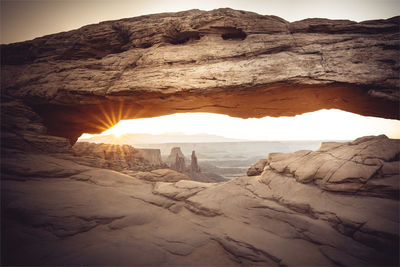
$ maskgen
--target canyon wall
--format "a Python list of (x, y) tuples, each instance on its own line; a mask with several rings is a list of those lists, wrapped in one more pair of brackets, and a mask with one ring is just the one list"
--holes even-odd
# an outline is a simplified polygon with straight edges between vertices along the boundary
[(112, 169), (121, 171), (125, 169), (147, 171), (158, 169), (165, 168), (168, 166), (162, 162), (160, 150), (154, 149), (138, 149), (128, 145), (94, 144), (96, 143), (78, 142), (72, 148), (73, 154), (77, 157), (73, 158), (81, 163), (85, 162), (90, 166)]
[(162, 162), (160, 149), (148, 149), (136, 148), (137, 153), (139, 157), (141, 157), (146, 160), (151, 164), (156, 165), (164, 165), (164, 163)]

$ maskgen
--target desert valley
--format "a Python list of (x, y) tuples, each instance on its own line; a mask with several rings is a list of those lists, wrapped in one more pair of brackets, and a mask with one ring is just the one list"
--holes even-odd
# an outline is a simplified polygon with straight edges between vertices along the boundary
[(179, 133), (173, 133), (169, 134), (152, 135), (148, 134), (128, 134), (118, 137), (111, 135), (96, 136), (89, 138), (78, 140), (78, 147), (80, 142), (85, 142), (101, 144), (128, 145), (141, 149), (154, 149), (159, 151), (157, 156), (170, 167), (175, 160), (174, 148), (179, 148), (179, 155), (184, 158), (185, 162), (190, 166), (192, 151), (195, 151), (199, 166), (202, 173), (211, 178), (216, 179), (215, 182), (228, 180), (235, 177), (245, 176), (249, 166), (253, 164), (260, 159), (273, 152), (281, 152), (285, 153), (300, 150), (315, 150), (320, 146), (322, 141), (258, 141), (238, 140), (226, 138), (220, 136), (199, 134), (195, 135), (190, 135)]

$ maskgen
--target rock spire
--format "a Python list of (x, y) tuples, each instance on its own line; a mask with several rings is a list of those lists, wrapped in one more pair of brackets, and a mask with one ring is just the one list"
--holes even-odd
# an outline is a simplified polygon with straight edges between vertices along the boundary
[(191, 156), (191, 160), (190, 171), (193, 172), (199, 173), (200, 172), (200, 168), (198, 164), (197, 158), (194, 150), (193, 149)]

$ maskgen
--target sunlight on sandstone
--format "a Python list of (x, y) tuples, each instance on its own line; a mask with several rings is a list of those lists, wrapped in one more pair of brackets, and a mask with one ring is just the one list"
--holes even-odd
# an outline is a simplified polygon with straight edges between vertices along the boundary
[[(266, 117), (259, 119), (244, 119), (231, 117), (226, 115), (207, 113), (182, 113), (152, 118), (129, 120), (123, 120), (111, 128), (103, 132), (101, 135), (108, 135), (112, 134), (117, 138), (123, 134), (130, 133), (163, 134), (177, 132), (190, 135), (203, 133), (217, 135), (230, 138), (249, 140), (349, 140), (368, 135), (377, 135), (384, 134), (391, 138), (400, 138), (400, 121), (371, 117), (367, 117), (339, 110), (331, 109), (333, 110), (321, 110), (291, 117), (282, 117), (276, 118), (270, 117)], [(95, 135), (83, 134), (79, 139), (88, 138)]]

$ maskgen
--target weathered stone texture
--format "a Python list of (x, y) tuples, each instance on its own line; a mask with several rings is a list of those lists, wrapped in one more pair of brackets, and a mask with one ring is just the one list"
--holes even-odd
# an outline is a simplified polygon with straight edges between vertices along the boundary
[(400, 153), (400, 140), (387, 138), (384, 134), (378, 137), (372, 136), (359, 138), (352, 142), (346, 143), (338, 143), (334, 142), (322, 143), (321, 147), (315, 151), (300, 151), (288, 154), (282, 153), (275, 153), (269, 154), (267, 160), (267, 166), (264, 172), (266, 175), (274, 173), (295, 178), (299, 183), (313, 183), (328, 191), (384, 197), (399, 199), (399, 173), (400, 163), (399, 159)]
[(336, 108), (365, 115), (399, 119), (399, 17), (358, 23), (344, 20), (309, 19), (291, 23), (277, 17), (227, 9), (219, 9), (211, 11), (192, 10), (183, 12), (158, 14), (88, 25), (77, 30), (51, 35), (20, 43), (1, 46), (2, 74), (1, 82), (2, 94), (22, 101), (40, 115), (42, 122), (49, 134), (69, 138), (72, 143), (84, 132), (94, 133), (103, 131), (122, 119), (149, 117), (181, 112), (201, 111), (221, 113), (244, 118), (270, 116), (290, 116), (323, 108)]
[[(2, 205), (2, 265), (140, 265), (177, 266), (198, 264), (204, 266), (280, 266), (373, 266), (398, 265), (399, 238), (400, 234), (398, 189), (399, 185), (398, 141), (379, 136), (362, 138), (346, 143), (324, 143), (319, 150), (286, 154), (271, 154), (262, 175), (232, 179), (223, 183), (207, 183), (185, 180), (185, 175), (163, 169), (146, 172), (129, 171), (124, 173), (81, 165), (71, 161), (62, 154), (12, 154), (3, 162), (1, 191)], [(328, 179), (348, 163), (358, 163), (350, 167), (351, 178), (342, 176), (333, 183)], [(313, 178), (301, 179), (310, 176), (305, 170), (297, 175), (297, 170), (314, 166), (330, 166)], [(382, 166), (371, 178), (364, 166)], [(319, 181), (321, 176), (327, 182), (314, 184), (310, 181)], [(357, 184), (357, 190), (351, 191), (351, 184)], [(321, 160), (316, 161), (315, 154), (321, 155)]]

